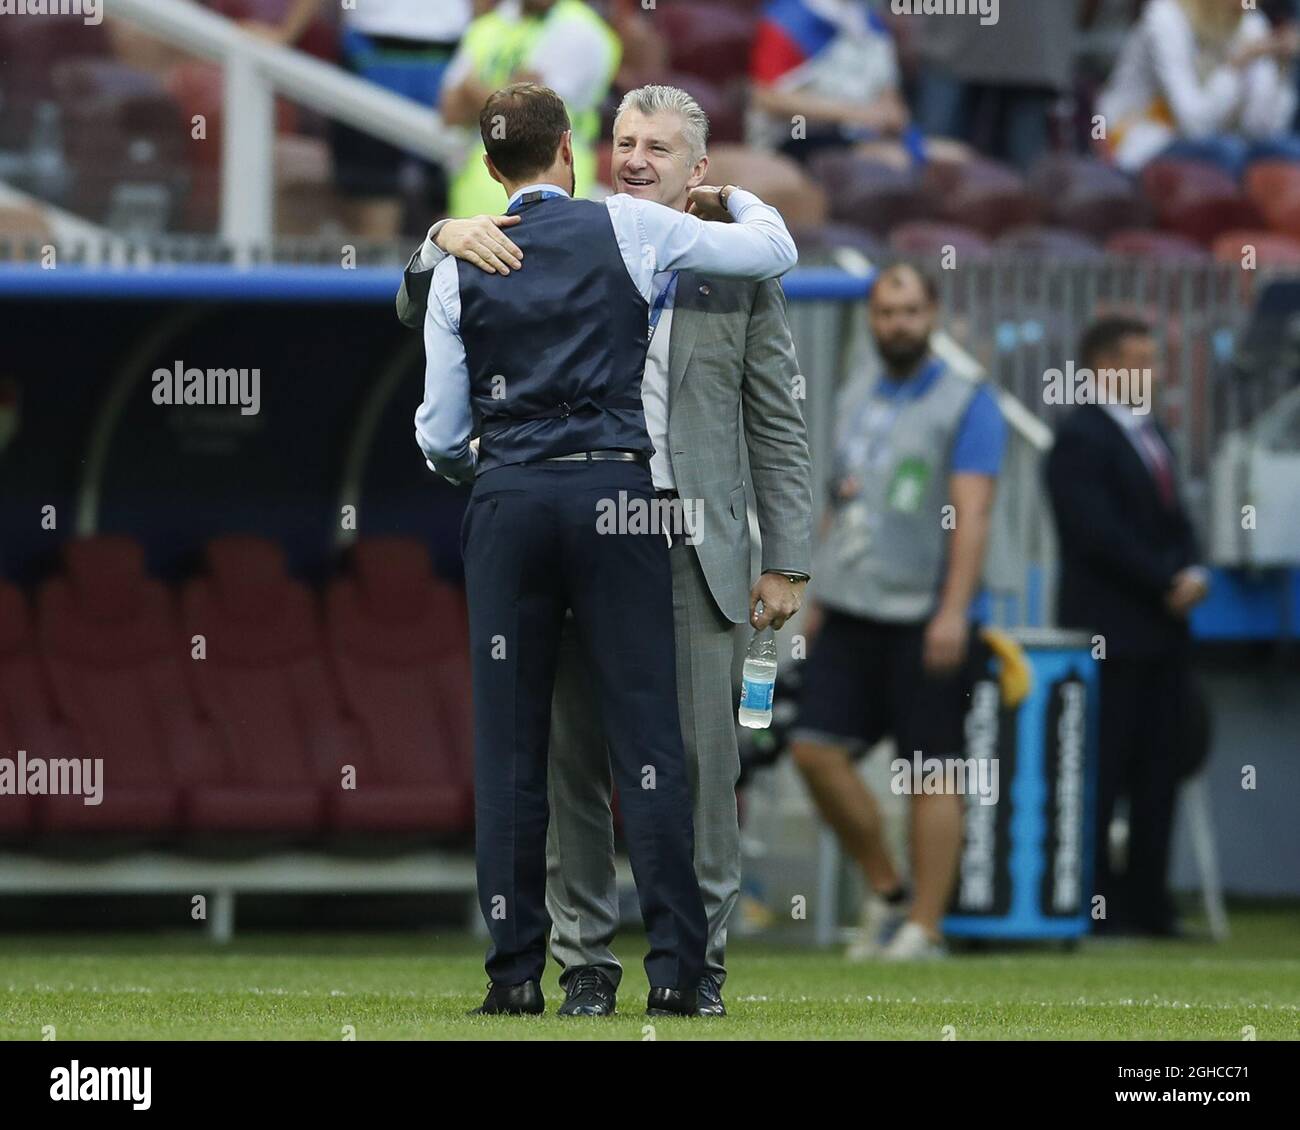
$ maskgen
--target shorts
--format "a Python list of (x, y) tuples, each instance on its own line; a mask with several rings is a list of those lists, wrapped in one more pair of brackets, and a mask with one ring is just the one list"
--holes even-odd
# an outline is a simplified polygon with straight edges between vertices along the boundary
[(848, 747), (855, 756), (861, 756), (885, 737), (893, 736), (900, 756), (909, 757), (918, 750), (925, 757), (965, 756), (965, 721), (975, 684), (987, 674), (990, 654), (976, 624), (971, 625), (966, 661), (952, 674), (937, 678), (924, 671), (922, 659), (926, 622), (890, 623), (829, 610), (804, 668), (800, 709), (792, 730), (792, 737)]
[[(354, 75), (436, 110), (444, 73), (454, 53), (454, 45), (410, 42), (368, 36), (349, 30), (343, 36), (343, 66)], [(412, 164), (424, 170), (431, 181), (445, 179), (440, 165), (412, 156), (392, 144), (338, 121), (331, 121), (330, 134), (337, 188), (345, 196), (367, 198), (399, 195), (403, 188), (403, 167)]]

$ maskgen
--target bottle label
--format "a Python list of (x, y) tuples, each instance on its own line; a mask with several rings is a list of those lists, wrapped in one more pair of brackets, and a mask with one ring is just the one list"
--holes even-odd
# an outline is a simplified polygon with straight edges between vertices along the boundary
[(755, 680), (747, 678), (743, 680), (743, 690), (740, 704), (742, 708), (764, 713), (772, 709), (774, 694), (774, 680)]

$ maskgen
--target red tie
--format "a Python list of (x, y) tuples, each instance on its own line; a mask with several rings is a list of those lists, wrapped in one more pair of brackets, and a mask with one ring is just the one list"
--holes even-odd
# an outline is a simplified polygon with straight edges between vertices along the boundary
[(1138, 427), (1138, 435), (1147, 454), (1147, 463), (1156, 483), (1162, 502), (1168, 507), (1172, 508), (1175, 502), (1175, 495), (1172, 469), (1169, 454), (1166, 447), (1150, 424), (1143, 424)]

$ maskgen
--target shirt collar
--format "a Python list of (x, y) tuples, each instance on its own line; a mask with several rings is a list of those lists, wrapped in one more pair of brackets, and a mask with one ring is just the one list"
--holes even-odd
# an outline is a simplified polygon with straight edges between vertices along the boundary
[(552, 184), (540, 183), (521, 188), (510, 198), (507, 208), (513, 207), (518, 200), (528, 193), (540, 191), (554, 193), (567, 198), (570, 194), (563, 189)]
[(1130, 406), (1109, 401), (1099, 406), (1123, 428), (1127, 430), (1140, 428), (1144, 421), (1135, 414)]

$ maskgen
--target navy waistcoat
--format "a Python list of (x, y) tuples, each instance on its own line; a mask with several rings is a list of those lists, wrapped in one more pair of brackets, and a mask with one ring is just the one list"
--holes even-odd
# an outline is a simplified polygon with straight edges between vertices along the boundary
[(480, 426), (479, 473), (501, 466), (589, 450), (618, 449), (652, 453), (640, 395), (648, 346), (648, 305), (627, 272), (607, 208), (601, 204), (557, 196), (541, 199), (528, 196), (517, 209), (524, 221), (507, 232), (524, 254), (524, 267), (508, 276), (489, 274), (464, 261), (458, 263), (461, 304), (460, 332), (467, 356), (472, 404)]

